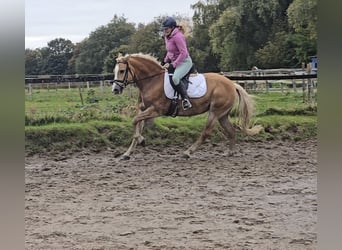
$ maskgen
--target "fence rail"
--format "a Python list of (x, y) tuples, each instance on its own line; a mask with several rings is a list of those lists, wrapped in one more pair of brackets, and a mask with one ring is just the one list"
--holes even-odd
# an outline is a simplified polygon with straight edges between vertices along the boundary
[(26, 75), (25, 78), (25, 84), (40, 83), (56, 83), (75, 82), (91, 82), (96, 81), (113, 80), (114, 78), (114, 74), (78, 74), (74, 75)]
[(251, 80), (249, 81), (266, 80), (293, 80), (308, 79), (312, 79), (317, 78), (317, 74), (313, 74), (293, 75), (280, 75), (282, 74), (276, 75), (240, 75), (242, 76), (234, 75), (228, 75), (224, 74), (225, 76), (231, 80), (242, 81)]
[[(307, 99), (312, 100), (314, 95), (314, 90), (317, 86), (317, 77), (317, 73), (308, 69), (286, 69), (266, 69), (265, 70), (255, 69), (248, 71), (221, 72), (221, 74), (243, 86), (247, 90), (251, 92), (260, 92), (279, 91), (283, 92), (287, 88), (291, 89), (296, 93), (298, 87), (302, 87), (303, 97), (307, 96)], [(114, 74), (77, 74), (73, 75), (29, 75), (25, 76), (25, 85), (29, 93), (32, 89), (39, 88), (55, 89), (62, 88), (81, 88), (88, 87), (100, 86), (101, 90), (105, 86), (111, 85), (111, 83), (114, 78)]]
[[(274, 80), (281, 80), (304, 79), (310, 79), (317, 78), (317, 73), (306, 74), (306, 72), (295, 69), (271, 69), (267, 70), (259, 70), (245, 71), (223, 72), (220, 73), (232, 80), (241, 81)], [(77, 74), (75, 75), (29, 75), (25, 76), (25, 84), (40, 83), (55, 83), (78, 82), (85, 82), (102, 81), (106, 80), (109, 81), (114, 79), (114, 74)]]

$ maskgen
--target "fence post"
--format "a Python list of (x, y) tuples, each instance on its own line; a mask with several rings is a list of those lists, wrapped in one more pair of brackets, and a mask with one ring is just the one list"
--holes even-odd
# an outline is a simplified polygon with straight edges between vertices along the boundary
[[(265, 80), (265, 92), (268, 93), (269, 93), (269, 84), (268, 80)], [(260, 76), (264, 76), (266, 74), (262, 71), (260, 72), (259, 73)]]
[[(307, 86), (308, 84), (308, 94), (309, 104), (312, 105), (313, 103), (313, 88), (312, 81), (309, 77), (307, 82), (308, 82)], [(310, 74), (311, 72), (311, 65), (309, 62), (307, 65), (307, 73)]]
[[(303, 103), (307, 102), (306, 101), (306, 83), (304, 78), (302, 81), (302, 85), (303, 99)], [(305, 64), (303, 61), (302, 66), (302, 71), (304, 72), (305, 70)], [(302, 74), (304, 75), (304, 73)]]
[(100, 89), (102, 97), (104, 94), (104, 88), (103, 84), (104, 86), (104, 81), (100, 81)]
[(294, 92), (297, 93), (296, 82), (296, 80), (294, 79), (292, 79), (292, 83)]
[[(83, 98), (80, 84), (79, 86), (79, 93), (82, 105), (83, 107), (84, 105)], [(82, 86), (83, 88), (83, 83)]]
[(32, 99), (32, 84), (29, 84), (28, 91), (29, 91), (29, 95)]
[(307, 79), (308, 81), (308, 94), (309, 104), (312, 105), (313, 103), (313, 90), (312, 81), (311, 79)]
[(284, 85), (282, 81), (281, 83), (281, 91), (282, 95), (284, 91)]

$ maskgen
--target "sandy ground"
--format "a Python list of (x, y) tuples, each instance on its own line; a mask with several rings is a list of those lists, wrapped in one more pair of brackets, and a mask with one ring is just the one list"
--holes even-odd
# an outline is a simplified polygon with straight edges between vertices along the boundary
[(316, 139), (297, 142), (274, 141), (270, 142), (240, 142), (236, 153), (231, 156), (225, 154), (223, 145), (204, 144), (190, 159), (179, 158), (184, 147), (162, 148), (149, 146), (137, 148), (135, 155), (128, 161), (118, 161), (114, 157), (120, 149), (97, 153), (84, 152), (70, 155), (66, 152), (51, 157), (37, 156), (27, 157), (25, 166), (26, 174), (25, 206), (26, 228), (26, 249), (83, 249), (261, 249), (317, 249), (317, 143)]

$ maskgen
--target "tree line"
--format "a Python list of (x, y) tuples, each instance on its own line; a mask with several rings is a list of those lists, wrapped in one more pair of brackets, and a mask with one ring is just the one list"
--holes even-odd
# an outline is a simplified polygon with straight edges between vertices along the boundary
[[(182, 24), (187, 30), (186, 34), (188, 47), (193, 60), (199, 72), (243, 70), (249, 69), (256, 65), (261, 68), (300, 67), (301, 63), (309, 61), (307, 57), (317, 55), (317, 0), (206, 0), (190, 5), (194, 12), (192, 17), (174, 15), (178, 23)], [(156, 17), (148, 24), (139, 24), (131, 23), (123, 16), (114, 15), (113, 19), (107, 24), (99, 27), (90, 33), (88, 37), (76, 44), (65, 38), (57, 38), (48, 42), (46, 47), (35, 49), (25, 49), (25, 75), (31, 75), (90, 74), (112, 73), (118, 53), (148, 53), (162, 60), (166, 52), (160, 28), (165, 16)]]

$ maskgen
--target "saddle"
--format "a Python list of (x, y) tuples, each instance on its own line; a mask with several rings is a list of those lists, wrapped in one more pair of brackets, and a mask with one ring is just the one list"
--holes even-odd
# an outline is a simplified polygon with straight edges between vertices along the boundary
[[(192, 66), (188, 72), (181, 80), (183, 83), (187, 91), (190, 82), (189, 79), (189, 78), (191, 74), (196, 74), (197, 72), (197, 68), (196, 70), (195, 66), (193, 62)], [(173, 82), (172, 79), (172, 75), (169, 75), (170, 81), (171, 86), (175, 89), (175, 87)], [(175, 90), (175, 94), (176, 94), (176, 90)]]
[[(178, 114), (178, 98), (179, 94), (176, 90), (175, 86), (172, 80), (172, 75), (169, 75), (170, 83), (174, 90), (174, 95), (175, 97), (177, 93), (177, 98), (173, 98), (171, 101), (171, 103), (168, 112), (165, 114), (169, 116), (176, 117)], [(190, 83), (189, 78), (191, 74), (197, 73), (197, 71), (194, 64), (192, 64), (192, 66), (188, 72), (181, 80), (181, 81), (184, 85), (186, 90), (188, 90), (189, 84)]]

